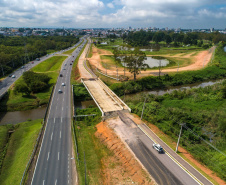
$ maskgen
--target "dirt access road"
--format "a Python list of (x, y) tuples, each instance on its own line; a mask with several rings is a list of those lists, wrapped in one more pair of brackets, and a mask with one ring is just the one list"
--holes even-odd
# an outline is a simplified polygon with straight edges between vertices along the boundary
[[(212, 55), (215, 49), (215, 46), (208, 50), (202, 51), (195, 55), (194, 56), (195, 52), (184, 55), (185, 54), (167, 55), (160, 55), (163, 57), (167, 57), (176, 58), (180, 57), (181, 59), (185, 59), (190, 58), (191, 62), (191, 64), (187, 66), (181, 67), (179, 67), (179, 71), (199, 70), (206, 66), (211, 60)], [(102, 71), (104, 71), (107, 69), (102, 66), (101, 61), (102, 61), (107, 63), (107, 61), (101, 59), (101, 55), (113, 55), (110, 51), (99, 49), (93, 46), (92, 51), (92, 57), (88, 59), (91, 65), (92, 65), (96, 67)], [(141, 75), (138, 76), (140, 77), (147, 76), (155, 74), (158, 74), (159, 70), (148, 70), (146, 71), (141, 71)], [(116, 68), (114, 65), (109, 65), (109, 67), (107, 70), (107, 74), (110, 75), (115, 76), (117, 75)], [(177, 72), (177, 67), (173, 68), (162, 69), (162, 73), (175, 72)], [(124, 68), (122, 67), (118, 67), (118, 74), (120, 75), (124, 75)], [(130, 72), (127, 69), (125, 73), (127, 75), (125, 76), (133, 77)], [(148, 55), (146, 56), (150, 56), (152, 55)]]

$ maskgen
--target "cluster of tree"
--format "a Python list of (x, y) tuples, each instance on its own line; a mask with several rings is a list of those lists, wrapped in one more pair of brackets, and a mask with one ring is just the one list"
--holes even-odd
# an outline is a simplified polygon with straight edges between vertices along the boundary
[(1, 37), (0, 40), (0, 77), (6, 75), (10, 73), (14, 70), (30, 61), (41, 56), (46, 55), (48, 50), (61, 50), (69, 47), (75, 44), (79, 41), (79, 38), (71, 36), (49, 36), (45, 37), (39, 36), (32, 36), (28, 37)]
[[(200, 47), (203, 46), (203, 40), (207, 40), (214, 43), (215, 44), (219, 43), (221, 41), (226, 41), (226, 35), (218, 32), (206, 33), (196, 32), (182, 33), (184, 32), (178, 33), (176, 33), (168, 31), (169, 32), (165, 31), (154, 32), (141, 30), (142, 31), (134, 32), (130, 32), (127, 34), (123, 34), (122, 39), (130, 45), (135, 47), (142, 46), (148, 46), (151, 40), (152, 42), (158, 43), (162, 41), (165, 41), (169, 46), (172, 42), (174, 46), (185, 45), (195, 45)], [(204, 45), (205, 48), (208, 45)]]
[(24, 72), (22, 77), (23, 77), (24, 82), (22, 83), (16, 83), (14, 90), (17, 92), (24, 93), (28, 95), (32, 92), (33, 93), (37, 93), (42, 91), (49, 87), (49, 85), (48, 83), (51, 78), (48, 76), (44, 74), (37, 73), (30, 71), (26, 71), (28, 72)]

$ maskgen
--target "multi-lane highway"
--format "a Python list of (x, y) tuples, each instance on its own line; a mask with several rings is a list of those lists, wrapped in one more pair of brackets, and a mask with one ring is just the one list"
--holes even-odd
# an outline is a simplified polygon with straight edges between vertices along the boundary
[[(74, 163), (74, 157), (72, 151), (71, 128), (71, 91), (70, 80), (72, 65), (69, 64), (75, 60), (79, 53), (80, 48), (77, 48), (72, 54), (72, 56), (68, 57), (64, 62), (60, 74), (64, 75), (58, 78), (53, 94), (48, 116), (47, 119), (47, 123), (38, 158), (32, 180), (32, 185), (63, 185), (72, 184), (73, 178), (75, 174), (72, 175), (72, 170)], [(80, 47), (84, 47), (84, 43), (80, 46)], [(58, 93), (60, 89), (62, 92)], [(62, 85), (63, 82), (66, 85)]]

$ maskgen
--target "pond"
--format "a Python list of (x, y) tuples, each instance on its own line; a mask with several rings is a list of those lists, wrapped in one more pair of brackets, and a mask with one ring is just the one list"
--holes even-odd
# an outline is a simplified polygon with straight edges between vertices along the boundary
[(152, 57), (145, 57), (148, 58), (144, 61), (146, 65), (147, 64), (149, 67), (150, 68), (162, 66), (167, 66), (169, 63), (170, 62), (166, 59), (156, 59)]
[[(169, 62), (168, 60), (163, 58), (159, 59), (151, 57), (146, 57), (146, 60), (144, 60), (144, 63), (148, 65), (148, 68), (152, 68), (162, 66), (166, 66), (170, 63)], [(124, 65), (123, 61), (122, 63), (121, 63), (123, 67)], [(122, 61), (122, 56), (121, 59)]]
[(224, 50), (226, 53), (226, 47), (225, 45)]

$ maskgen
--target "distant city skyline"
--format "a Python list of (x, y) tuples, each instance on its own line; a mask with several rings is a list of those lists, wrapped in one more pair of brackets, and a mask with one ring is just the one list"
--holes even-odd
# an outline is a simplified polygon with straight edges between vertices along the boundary
[(0, 0), (0, 27), (32, 27), (49, 28), (54, 27), (77, 28), (126, 28), (130, 26), (134, 28), (156, 27), (161, 28), (169, 27), (169, 29), (173, 28), (194, 29), (205, 29), (209, 28), (222, 29), (226, 29), (226, 4), (225, 0), (219, 0), (215, 1), (211, 0), (188, 0), (184, 1), (180, 0), (138, 0), (88, 0), (90, 1), (76, 0), (71, 1), (63, 0), (21, 0), (23, 1), (15, 0)]

